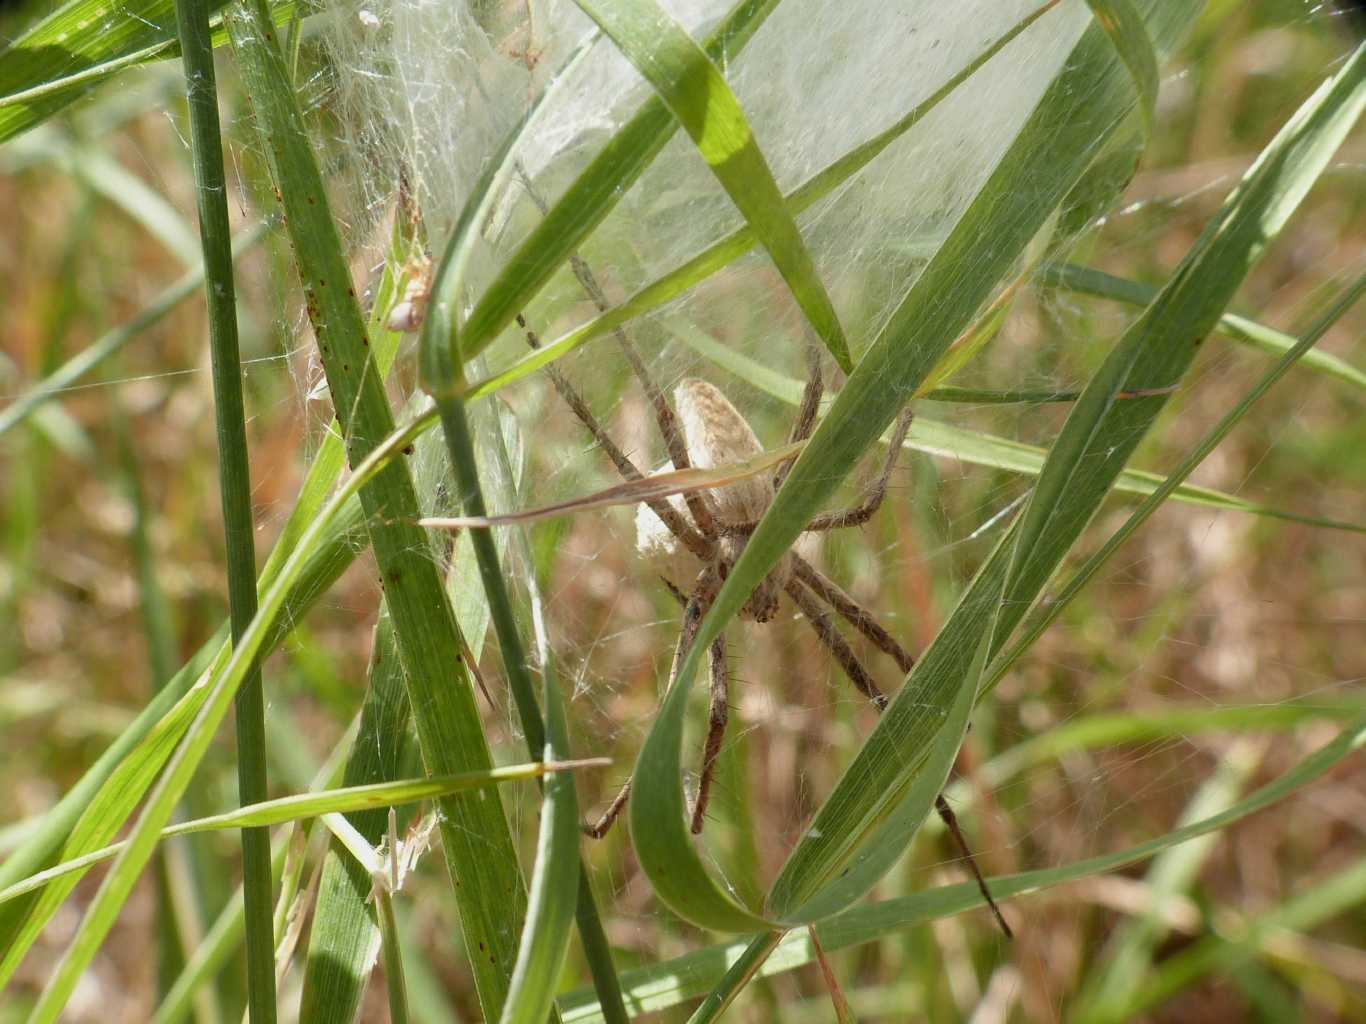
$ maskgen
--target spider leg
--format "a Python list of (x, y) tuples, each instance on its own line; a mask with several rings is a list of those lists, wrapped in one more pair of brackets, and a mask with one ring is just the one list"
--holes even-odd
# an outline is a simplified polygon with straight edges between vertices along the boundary
[[(808, 367), (808, 377), (790, 439), (792, 443), (806, 440), (813, 432), (824, 388), (820, 359), (820, 351), (814, 340), (808, 337), (806, 349), (806, 355)], [(794, 460), (789, 460), (781, 465), (775, 473), (774, 480), (775, 491), (781, 486)]]
[(797, 579), (789, 579), (785, 585), (785, 590), (797, 605), (810, 625), (844, 670), (857, 689), (880, 710), (886, 706), (887, 699), (864, 668), (854, 652), (834, 625), (829, 616), (809, 590)]
[[(643, 479), (642, 473), (602, 426), (577, 390), (558, 367), (552, 364), (545, 368), (557, 392), (613, 462), (622, 478), (633, 481)], [(670, 502), (659, 499), (648, 499), (646, 504), (675, 536), (696, 556), (705, 561), (712, 557), (712, 546)], [(535, 332), (528, 328), (524, 317), (518, 313), (517, 323), (526, 333), (528, 344), (533, 348), (540, 348), (540, 341)]]
[(705, 741), (699, 786), (693, 810), (690, 827), (693, 834), (700, 834), (703, 829), (716, 765), (728, 723), (729, 709), (729, 680), (725, 657), (724, 637), (719, 635), (710, 647), (710, 696), (708, 733)]
[(909, 672), (916, 660), (876, 619), (874, 615), (860, 604), (836, 583), (794, 552), (792, 556), (794, 575), (876, 646), (891, 657), (904, 672)]
[(979, 890), (1002, 932), (1007, 939), (1014, 939), (1013, 932), (991, 894), (963, 833), (955, 814), (942, 793), (936, 797), (935, 808), (958, 848), (974, 879)]
[[(681, 470), (691, 466), (685, 442), (679, 429), (675, 413), (645, 365), (638, 351), (621, 326), (617, 326), (612, 332), (630, 363), (652, 406), (659, 429), (674, 467)], [(569, 258), (572, 271), (582, 287), (600, 313), (605, 313), (611, 307), (590, 266), (574, 251)], [(714, 538), (715, 533), (711, 508), (703, 494), (688, 491), (683, 497), (694, 522), (705, 538)], [(547, 205), (534, 186), (520, 162), (516, 167), (524, 189), (543, 215), (547, 212)]]
[(882, 470), (863, 500), (858, 506), (817, 516), (806, 528), (811, 531), (822, 531), (862, 525), (869, 521), (879, 508), (884, 498), (890, 477), (911, 425), (914, 415), (912, 408), (906, 408), (898, 418), (891, 438), (888, 452)]
[[(813, 596), (796, 578), (790, 580), (785, 588), (820, 638), (861, 693), (868, 696), (880, 714), (887, 705), (887, 701)], [(936, 809), (957, 846), (986, 904), (991, 910), (1006, 937), (1013, 938), (1013, 934), (994, 899), (969, 847), (953, 812), (941, 794), (936, 799)]]
[[(684, 620), (670, 670), (669, 682), (671, 686), (696, 634), (702, 617), (703, 609), (696, 594), (687, 600), (684, 612)], [(628, 779), (607, 809), (597, 821), (591, 825), (582, 826), (582, 831), (593, 839), (601, 839), (611, 828), (625, 807), (630, 795), (633, 779)], [(669, 588), (675, 595), (679, 594), (676, 588), (666, 580)]]

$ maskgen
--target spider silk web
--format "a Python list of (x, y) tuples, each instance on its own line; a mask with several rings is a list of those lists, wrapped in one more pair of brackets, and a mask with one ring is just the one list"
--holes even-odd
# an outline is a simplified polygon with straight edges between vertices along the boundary
[[(1353, 539), (1340, 567), (1282, 574), (1280, 560), (1247, 556), (1280, 535), (1299, 559), (1322, 560), (1335, 537), (1238, 514), (1173, 505), (1132, 540), (978, 712), (951, 793), (988, 873), (1050, 866), (1118, 848), (1169, 829), (1213, 767), (1231, 754), (1283, 771), (1284, 734), (1161, 728), (1114, 745), (1074, 743), (1054, 756), (1026, 757), (1038, 738), (1105, 717), (1347, 703), (1366, 665), (1344, 652), (1344, 630), (1360, 629), (1366, 605), (1349, 575), (1366, 557)], [(424, 0), (344, 0), (326, 13), (317, 123), (329, 151), (347, 155), (335, 181), (359, 266), (372, 277), (383, 260), (400, 177), (415, 196), (435, 256), (486, 161), (594, 28), (572, 2), (450, 4)], [(798, 219), (857, 359), (969, 205), (1089, 22), (1082, 0), (1066, 0), (1031, 27), (867, 167)], [(743, 50), (720, 61), (784, 193), (895, 121), (1038, 5), (994, 0), (949, 5), (787, 0)], [(681, 617), (677, 602), (635, 550), (634, 508), (585, 512), (501, 536), (506, 573), (542, 617), (571, 712), (576, 754), (612, 756), (613, 768), (581, 786), (585, 815), (596, 816), (625, 778), (665, 685)], [(734, 623), (726, 635), (732, 712), (706, 845), (718, 868), (741, 892), (773, 872), (876, 718), (788, 602), (773, 624)], [(815, 560), (913, 652), (922, 651), (1029, 488), (1028, 478), (957, 458), (906, 452), (872, 523), (822, 538)], [(804, 383), (807, 327), (767, 256), (756, 249), (662, 308), (627, 324), (626, 332), (665, 394), (692, 376), (720, 386), (769, 448), (786, 442), (797, 408), (772, 392)], [(597, 40), (542, 109), (520, 155), (520, 170), (482, 232), (468, 299), (474, 300), (575, 177), (651, 92), (607, 40)], [(690, 140), (679, 131), (579, 251), (608, 300), (614, 305), (742, 224)], [(500, 392), (480, 409), (485, 479), (495, 509), (529, 508), (582, 495), (617, 482), (611, 464), (541, 373)], [(950, 383), (979, 388), (1067, 392), (1082, 386), (1134, 314), (1131, 309), (1040, 286), (1023, 295), (988, 350)], [(1159, 283), (1247, 164), (1236, 161), (1170, 177), (1141, 176), (1125, 205), (1082, 224), (1049, 224), (1038, 246)], [(1265, 504), (1351, 520), (1356, 492), (1326, 467), (1305, 467), (1304, 491), (1286, 493), (1280, 461), (1341, 410), (1341, 398), (1306, 386), (1286, 396), (1204, 466), (1194, 480)], [(667, 459), (649, 405), (616, 340), (605, 335), (557, 363), (620, 446), (644, 470)], [(1206, 347), (1167, 427), (1140, 450), (1135, 465), (1168, 467), (1266, 367), (1264, 360), (1223, 341)], [(1015, 442), (1045, 446), (1064, 422), (1067, 405), (989, 405), (920, 401), (917, 416)], [(598, 856), (611, 883), (613, 941), (644, 944), (655, 933), (648, 885), (620, 856), (624, 828)], [(547, 342), (592, 318), (595, 303), (566, 265), (523, 313), (530, 329)], [(939, 839), (890, 875), (884, 895), (964, 877)], [(520, 738), (490, 636), (483, 662), (500, 702), (489, 723), (500, 761), (521, 758)], [(513, 325), (478, 360), (476, 377), (506, 369), (528, 351), (525, 331)], [(1313, 302), (1270, 274), (1257, 280), (1287, 312), (1279, 327), (1303, 326)], [(664, 4), (699, 39), (727, 9), (713, 1)], [(418, 482), (433, 513), (456, 512), (438, 454)], [(901, 683), (895, 664), (845, 629), (862, 661), (889, 694)], [(1179, 116), (1195, 90), (1180, 66), (1165, 72), (1162, 112)], [(1111, 501), (1077, 550), (1091, 552), (1126, 517), (1132, 501)], [(882, 456), (875, 451), (840, 489), (837, 505), (853, 504)], [(700, 762), (706, 686), (699, 680), (686, 764)], [(396, 369), (396, 399), (411, 395), (414, 375), (407, 350)], [(1332, 733), (1325, 720), (1307, 721), (1298, 740), (1310, 747)], [(832, 391), (841, 379), (827, 356), (822, 365)]]

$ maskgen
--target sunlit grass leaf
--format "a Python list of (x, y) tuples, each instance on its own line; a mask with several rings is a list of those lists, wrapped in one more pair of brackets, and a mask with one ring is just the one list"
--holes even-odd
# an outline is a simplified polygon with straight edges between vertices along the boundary
[[(72, 0), (53, 11), (0, 52), (0, 144), (42, 122), (121, 69), (148, 61), (179, 56), (173, 0)], [(271, 6), (272, 17), (281, 25), (294, 15), (294, 0), (274, 0)], [(221, 11), (225, 0), (208, 0), (209, 13)], [(222, 45), (227, 37), (215, 24), (214, 45)]]
[[(666, 303), (727, 266), (756, 246), (758, 239), (748, 224), (743, 225), (643, 288), (619, 304), (519, 360), (513, 366), (469, 387), (467, 398), (484, 396), (524, 377), (590, 341)], [(853, 178), (896, 140), (900, 139), (997, 54), (1059, 2), (1048, 0), (1008, 29), (896, 122), (811, 176), (784, 198), (791, 216), (797, 216)]]
[[(1132, 100), (1132, 86), (1102, 30), (1092, 27), (1083, 36), (983, 188), (872, 343), (796, 463), (715, 600), (641, 750), (629, 815), (635, 850), (660, 899), (683, 918), (717, 930), (755, 930), (769, 925), (716, 886), (685, 828), (681, 784), (681, 741), (688, 690), (701, 654), (895, 416), (908, 395), (916, 392), (947, 347), (971, 322), (1118, 123), (1114, 119)], [(857, 760), (846, 777), (853, 792), (837, 790), (811, 827), (820, 839), (805, 838), (800, 874), (794, 867), (793, 889), (802, 889), (806, 878), (829, 877), (832, 862), (843, 850), (831, 821), (873, 822), (903, 794), (911, 773), (896, 772), (906, 759), (895, 756), (877, 766)], [(945, 674), (918, 696), (934, 695), (922, 722), (905, 702), (893, 702), (877, 729), (888, 739), (868, 742), (879, 750), (927, 749), (930, 731), (917, 732), (918, 743), (897, 742), (901, 730), (937, 727), (957, 691), (991, 617), (979, 590), (960, 605), (975, 632), (960, 629), (936, 640), (944, 655), (923, 657), (917, 671), (936, 664)], [(1193, 13), (1164, 7), (1155, 12), (1154, 38), (1170, 41)]]
[(1141, 16), (1129, 0), (1086, 0), (1099, 24), (1109, 37), (1131, 75), (1138, 99), (1138, 106), (1143, 124), (1145, 143), (1153, 137), (1158, 87), (1158, 65), (1156, 52)]
[(837, 315), (809, 253), (741, 107), (719, 69), (683, 28), (653, 0), (576, 0), (581, 8), (591, 16), (657, 92), (689, 135), (756, 237), (764, 246), (814, 330), (846, 373), (852, 366), (847, 342)]
[[(578, 246), (599, 225), (677, 130), (678, 124), (661, 98), (652, 96), (604, 146), (512, 254), (471, 311), (466, 324), (462, 350), (467, 360), (479, 354), (529, 301)], [(777, 5), (778, 0), (738, 0), (702, 45), (709, 60), (734, 59)]]

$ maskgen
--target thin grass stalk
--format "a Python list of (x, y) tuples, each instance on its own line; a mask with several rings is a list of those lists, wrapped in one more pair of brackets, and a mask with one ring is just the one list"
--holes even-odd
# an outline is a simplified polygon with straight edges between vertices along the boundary
[(408, 1001), (402, 951), (391, 895), (381, 887), (376, 887), (375, 894), (376, 911), (381, 937), (381, 950), (384, 967), (390, 1017), (390, 1024), (408, 1024), (409, 1018)]
[[(545, 749), (546, 726), (536, 701), (525, 650), (507, 591), (491, 531), (477, 528), (470, 533), (511, 692), (519, 714), (529, 755), (534, 758)], [(629, 1019), (622, 998), (621, 989), (586, 868), (580, 860), (576, 918), (583, 948), (605, 1018), (611, 1024), (625, 1024)], [(437, 398), (441, 424), (467, 516), (486, 517), (488, 513), (481, 486), (469, 423), (462, 400), (458, 398)], [(437, 394), (454, 394), (458, 389), (452, 380), (449, 388), (435, 388)]]
[[(219, 461), (220, 490), (225, 530), (231, 637), (235, 645), (257, 611), (256, 570), (250, 475), (236, 315), (232, 249), (209, 15), (206, 0), (176, 0), (176, 15), (185, 73), (201, 244), (203, 251)], [(248, 1005), (252, 1024), (272, 1024), (275, 1019), (274, 939), (269, 834), (264, 828), (242, 830), (243, 889), (246, 908), (246, 946)], [(236, 697), (236, 722), (239, 799), (243, 805), (264, 801), (268, 792), (263, 687), (258, 664), (248, 674)]]
[[(225, 16), (243, 79), (252, 98), (271, 169), (285, 211), (304, 292), (334, 406), (353, 468), (385, 448), (395, 423), (376, 368), (336, 223), (330, 214), (327, 189), (310, 144), (264, 0), (244, 0)], [(410, 474), (402, 462), (388, 462), (360, 492), (374, 552), (398, 638), (424, 766), (432, 775), (487, 769), (492, 761), (462, 656), (463, 645), (428, 536), (413, 524), (421, 512)], [(497, 793), (443, 797), (439, 816), (443, 851), (449, 869), (472, 973), (486, 1019), (497, 1017), (506, 998), (526, 896), (514, 843)]]

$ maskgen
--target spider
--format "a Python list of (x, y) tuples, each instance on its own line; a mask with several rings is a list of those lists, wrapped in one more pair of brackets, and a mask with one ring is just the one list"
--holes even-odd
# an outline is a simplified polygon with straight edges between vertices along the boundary
[[(664, 584), (683, 607), (683, 621), (670, 672), (671, 684), (695, 636), (700, 621), (791, 466), (790, 459), (769, 473), (718, 488), (643, 502), (635, 519), (639, 551), (662, 566)], [(738, 614), (743, 619), (766, 624), (777, 614), (782, 596), (786, 594), (859, 692), (881, 712), (888, 701), (833, 621), (830, 609), (890, 658), (904, 674), (912, 669), (915, 659), (864, 607), (810, 562), (813, 534), (867, 524), (879, 509), (914, 416), (909, 406), (897, 418), (883, 465), (856, 506), (815, 516), (794, 546), (756, 588)], [(707, 468), (736, 464), (760, 455), (763, 449), (749, 424), (719, 389), (703, 380), (686, 379), (676, 387), (672, 406), (626, 333), (618, 327), (613, 334), (646, 395), (673, 469)], [(690, 824), (694, 835), (703, 830), (715, 769), (729, 719), (729, 683), (723, 635), (715, 638), (709, 651), (710, 678), (708, 726)], [(564, 372), (552, 364), (545, 369), (558, 393), (625, 480), (639, 480), (644, 474), (607, 432)], [(795, 443), (807, 439), (814, 430), (824, 386), (818, 349), (811, 343), (807, 349), (808, 378), (790, 437)], [(989, 892), (949, 805), (941, 795), (935, 805), (964, 857), (1001, 930), (1008, 938), (1012, 933)], [(583, 829), (595, 839), (604, 836), (625, 807), (632, 786), (629, 779), (599, 819)], [(599, 310), (607, 310), (608, 303), (588, 265), (573, 255), (570, 267)], [(516, 319), (533, 349), (541, 343), (521, 314)], [(690, 560), (695, 579), (687, 592), (674, 581), (687, 579)]]

